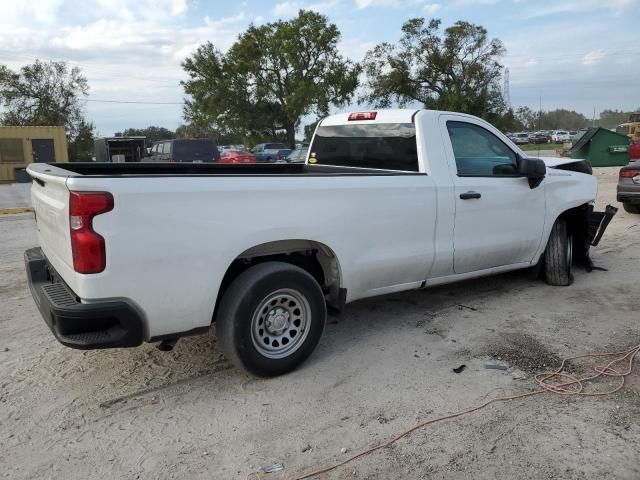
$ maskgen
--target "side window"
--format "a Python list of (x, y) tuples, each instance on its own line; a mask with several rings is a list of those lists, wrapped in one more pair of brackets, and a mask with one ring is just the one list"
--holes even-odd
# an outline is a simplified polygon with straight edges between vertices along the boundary
[(172, 148), (173, 142), (165, 142), (164, 147), (164, 153), (168, 153), (168, 154), (172, 153)]
[(157, 154), (158, 152), (159, 144), (155, 143), (157, 144), (154, 144), (152, 148), (152, 152), (153, 154)]
[(517, 160), (516, 155), (509, 147), (493, 134), (480, 126), (471, 123), (455, 121), (448, 121), (447, 126), (456, 162), (458, 176), (512, 176), (517, 175)]

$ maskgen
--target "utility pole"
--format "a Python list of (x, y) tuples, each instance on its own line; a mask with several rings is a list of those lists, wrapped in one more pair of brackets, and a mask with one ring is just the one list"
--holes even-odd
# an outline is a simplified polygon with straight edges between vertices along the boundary
[(542, 106), (542, 90), (540, 90), (539, 101), (539, 108), (538, 127), (538, 131), (542, 130), (541, 129), (541, 124)]

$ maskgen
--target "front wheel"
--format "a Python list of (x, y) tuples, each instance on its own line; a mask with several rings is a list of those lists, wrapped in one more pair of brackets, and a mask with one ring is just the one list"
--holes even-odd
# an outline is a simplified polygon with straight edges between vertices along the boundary
[(572, 283), (573, 277), (571, 272), (573, 249), (573, 240), (568, 230), (567, 224), (564, 219), (558, 218), (553, 226), (544, 255), (544, 269), (546, 282), (551, 285), (558, 286), (567, 286)]
[(324, 328), (326, 317), (326, 306), (324, 296), (319, 285), (311, 275), (299, 267), (283, 262), (266, 262), (253, 266), (242, 273), (230, 284), (219, 305), (216, 321), (217, 336), (222, 352), (232, 363), (258, 376), (268, 377), (284, 374), (294, 369), (308, 358), (315, 348)]

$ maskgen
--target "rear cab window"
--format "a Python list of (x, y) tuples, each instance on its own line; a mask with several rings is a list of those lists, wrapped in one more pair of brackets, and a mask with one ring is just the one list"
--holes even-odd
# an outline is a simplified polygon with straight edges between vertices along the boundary
[(335, 125), (319, 126), (310, 147), (310, 163), (322, 165), (414, 172), (419, 172), (415, 125), (411, 123), (369, 123), (365, 124)]

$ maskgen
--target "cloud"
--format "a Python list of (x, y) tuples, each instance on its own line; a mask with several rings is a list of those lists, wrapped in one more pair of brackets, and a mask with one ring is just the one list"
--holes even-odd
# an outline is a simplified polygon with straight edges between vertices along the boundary
[(465, 6), (482, 5), (493, 5), (499, 2), (501, 0), (455, 0), (455, 3), (459, 5)]
[(401, 1), (399, 0), (355, 0), (355, 4), (358, 9), (364, 9), (370, 7), (376, 7), (387, 6), (396, 7), (400, 5)]
[(328, 0), (326, 1), (311, 3), (307, 3), (296, 1), (292, 2), (288, 1), (277, 3), (273, 9), (274, 16), (282, 17), (290, 17), (294, 16), (302, 9), (315, 11), (321, 13), (328, 13), (334, 9), (338, 4), (340, 0)]
[(57, 19), (59, 11), (63, 4), (63, 0), (35, 0), (31, 1), (11, 1), (3, 3), (2, 8), (2, 15), (0, 19), (0, 25), (15, 25), (21, 22), (22, 19), (28, 18), (33, 22), (41, 24), (54, 24)]
[(434, 14), (440, 9), (441, 5), (437, 3), (432, 3), (430, 4), (426, 4), (423, 6), (423, 10), (428, 14)]
[(274, 15), (279, 16), (291, 16), (296, 14), (300, 8), (300, 4), (296, 2), (290, 2), (287, 1), (276, 4), (273, 10)]
[(598, 49), (588, 52), (582, 59), (582, 65), (592, 65), (601, 62), (606, 56), (606, 51), (603, 49)]
[(628, 10), (635, 10), (640, 9), (640, 0), (575, 0), (571, 1), (558, 2), (546, 4), (537, 1), (536, 6), (526, 11), (525, 18), (534, 18), (555, 15), (584, 13), (601, 10), (605, 10), (615, 15), (620, 15)]

